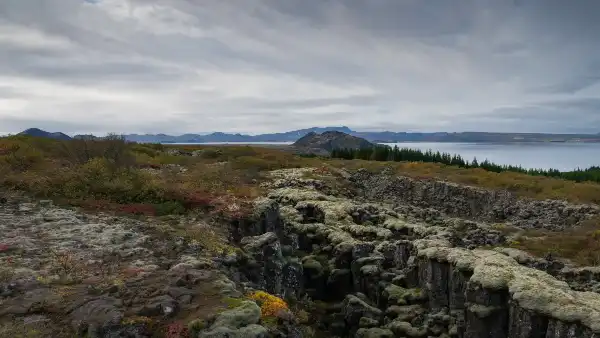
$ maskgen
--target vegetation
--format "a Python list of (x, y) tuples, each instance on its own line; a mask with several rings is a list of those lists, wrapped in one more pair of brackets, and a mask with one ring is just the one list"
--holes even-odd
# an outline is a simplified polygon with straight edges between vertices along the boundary
[(270, 317), (274, 317), (281, 316), (282, 313), (289, 312), (289, 308), (286, 302), (280, 298), (263, 291), (255, 291), (247, 297), (257, 302), (261, 307), (261, 315), (263, 319)]
[(258, 182), (264, 179), (264, 171), (288, 167), (308, 166), (318, 160), (299, 157), (289, 153), (273, 149), (257, 149), (246, 146), (225, 146), (220, 148), (196, 146), (180, 147), (184, 151), (203, 150), (200, 156), (182, 156), (172, 155), (167, 151), (171, 148), (158, 144), (143, 144), (129, 143), (115, 134), (103, 140), (59, 140), (19, 135), (0, 138), (0, 188), (23, 191), (40, 198), (49, 198), (73, 205), (96, 210), (113, 210), (120, 213), (147, 215), (181, 214), (196, 209), (234, 216), (238, 216), (246, 211), (249, 200), (261, 194)]
[(519, 166), (495, 164), (487, 160), (478, 163), (477, 158), (470, 162), (462, 158), (460, 155), (447, 153), (434, 152), (430, 150), (424, 152), (420, 150), (416, 149), (382, 146), (377, 146), (372, 148), (352, 149), (334, 149), (331, 154), (332, 158), (369, 160), (382, 161), (393, 161), (397, 162), (406, 161), (415, 162), (438, 163), (465, 168), (480, 168), (492, 172), (513, 172), (536, 176), (543, 176), (564, 179), (579, 182), (587, 181), (600, 182), (600, 167), (593, 167), (586, 169), (578, 169), (574, 171), (564, 172), (554, 169), (545, 170), (543, 169), (526, 169)]
[[(39, 198), (46, 198), (72, 205), (91, 209), (138, 215), (152, 215), (183, 214), (198, 209), (218, 216), (239, 217), (248, 212), (251, 200), (262, 193), (260, 186), (268, 170), (296, 167), (316, 167), (329, 172), (333, 168), (380, 170), (387, 168), (399, 174), (419, 179), (439, 179), (486, 188), (509, 190), (517, 195), (539, 199), (554, 198), (575, 202), (600, 204), (600, 184), (593, 182), (576, 182), (584, 179), (568, 180), (566, 176), (558, 176), (526, 173), (518, 170), (495, 170), (492, 164), (482, 162), (476, 166), (456, 156), (402, 149), (381, 150), (348, 154), (337, 150), (333, 153), (337, 159), (327, 159), (316, 157), (301, 157), (279, 149), (238, 146), (174, 146), (128, 143), (116, 135), (103, 140), (58, 140), (19, 135), (0, 138), (0, 190), (25, 192)], [(600, 251), (599, 220), (594, 220), (584, 227), (559, 233), (528, 232), (512, 245), (540, 256), (552, 252), (584, 264), (590, 264), (599, 260), (596, 253)], [(203, 228), (174, 225), (164, 232), (197, 241), (214, 252), (229, 253), (234, 249), (221, 241), (219, 234), (210, 232)], [(173, 148), (188, 152), (200, 150), (199, 156), (181, 156), (170, 154)], [(342, 190), (350, 189), (338, 181), (327, 183)], [(12, 273), (8, 268), (0, 272), (0, 280)], [(0, 243), (0, 251), (12, 250), (8, 245)], [(70, 268), (65, 260), (64, 270)]]

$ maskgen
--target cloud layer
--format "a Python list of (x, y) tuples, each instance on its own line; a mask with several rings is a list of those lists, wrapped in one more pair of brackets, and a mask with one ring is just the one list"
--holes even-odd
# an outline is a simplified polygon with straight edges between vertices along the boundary
[(52, 0), (4, 0), (0, 1), (0, 132), (15, 132), (30, 127), (67, 132), (155, 132), (175, 133), (219, 131), (258, 133), (328, 125), (347, 125), (357, 130), (446, 131), (600, 132), (600, 46), (598, 42), (600, 1), (524, 0), (501, 1), (333, 0), (319, 1), (241, 0)]

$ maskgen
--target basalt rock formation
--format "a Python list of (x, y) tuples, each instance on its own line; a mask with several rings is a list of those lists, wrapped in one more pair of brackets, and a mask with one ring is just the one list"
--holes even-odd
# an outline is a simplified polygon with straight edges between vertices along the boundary
[[(600, 293), (574, 290), (573, 284), (584, 290), (598, 281), (594, 268), (553, 267), (551, 263), (518, 250), (502, 247), (507, 239), (488, 222), (508, 221), (532, 227), (550, 225), (557, 228), (563, 220), (572, 219), (572, 225), (598, 211), (594, 206), (574, 206), (559, 202), (538, 202), (518, 200), (506, 193), (498, 193), (437, 182), (419, 182), (405, 178), (387, 179), (359, 172), (350, 177), (362, 189), (363, 197), (377, 202), (361, 202), (325, 192), (318, 179), (305, 177), (312, 169), (274, 171), (268, 197), (256, 202), (256, 221), (249, 226), (237, 225), (233, 231), (246, 252), (244, 262), (237, 265), (252, 284), (283, 297), (326, 302), (319, 318), (314, 318), (315, 327), (333, 337), (394, 337), (535, 338), (600, 337)], [(560, 211), (552, 211), (557, 204), (564, 207)]]
[(526, 199), (521, 199), (507, 191), (497, 191), (440, 181), (426, 181), (385, 173), (373, 173), (362, 169), (353, 174), (350, 179), (360, 187), (366, 199), (372, 200), (385, 201), (389, 203), (406, 204), (421, 207), (433, 207), (440, 212), (448, 215), (491, 222), (505, 222), (524, 228), (545, 228), (551, 230), (561, 230), (565, 227), (576, 225), (585, 220), (600, 214), (600, 208), (595, 205), (578, 205), (558, 200), (547, 200), (543, 201)]

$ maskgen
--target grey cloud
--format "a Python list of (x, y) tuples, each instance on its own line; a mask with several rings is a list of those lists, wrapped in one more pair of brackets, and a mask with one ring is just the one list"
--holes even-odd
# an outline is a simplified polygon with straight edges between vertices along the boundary
[(241, 104), (246, 104), (247, 106), (259, 109), (284, 109), (311, 108), (342, 104), (357, 106), (369, 106), (377, 103), (379, 97), (368, 95), (355, 95), (342, 98), (323, 99), (301, 100), (264, 101), (260, 100), (242, 100)]
[(345, 125), (364, 130), (458, 131), (465, 130), (504, 131), (592, 131), (599, 124), (596, 97), (600, 97), (599, 75), (600, 46), (596, 42), (599, 25), (600, 1), (493, 1), (341, 0), (315, 1), (242, 0), (197, 2), (185, 0), (56, 0), (51, 3), (43, 0), (0, 0), (0, 123), (15, 132), (30, 126), (65, 131), (115, 131), (183, 133), (221, 130), (256, 133), (308, 127), (312, 125)]

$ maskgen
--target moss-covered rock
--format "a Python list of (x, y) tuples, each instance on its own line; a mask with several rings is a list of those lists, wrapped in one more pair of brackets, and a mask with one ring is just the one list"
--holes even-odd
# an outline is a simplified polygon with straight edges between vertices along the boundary
[(261, 316), (261, 309), (254, 301), (242, 301), (238, 306), (223, 312), (218, 315), (211, 327), (224, 327), (233, 329), (237, 329), (249, 325), (259, 323)]
[(394, 337), (394, 333), (390, 330), (381, 328), (361, 328), (356, 332), (355, 337), (358, 338), (392, 338)]

